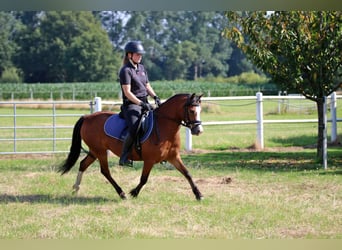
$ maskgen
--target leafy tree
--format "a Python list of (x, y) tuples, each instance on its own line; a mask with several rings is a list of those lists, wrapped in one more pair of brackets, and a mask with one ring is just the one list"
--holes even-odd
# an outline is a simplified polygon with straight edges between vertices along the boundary
[[(107, 34), (102, 28), (100, 23), (94, 17), (91, 13), (82, 11), (78, 12), (64, 11), (59, 12), (51, 11), (37, 14), (39, 21), (34, 25), (29, 25), (17, 37), (17, 42), (20, 46), (20, 50), (16, 58), (16, 62), (19, 67), (23, 69), (26, 82), (52, 82), (99, 81), (112, 79), (119, 66), (119, 61), (114, 55), (112, 47)], [(34, 17), (29, 20), (36, 20)]]
[(147, 52), (143, 59), (143, 62), (149, 70), (149, 75), (151, 80), (159, 80), (164, 79), (171, 80), (183, 78), (192, 79), (209, 76), (226, 76), (229, 70), (228, 61), (232, 52), (231, 42), (221, 36), (221, 32), (227, 21), (223, 12), (178, 11), (177, 12), (167, 11), (140, 11), (138, 12), (131, 11), (127, 12), (101, 12), (99, 15), (106, 30), (111, 32), (111, 41), (115, 46), (117, 51), (121, 51), (125, 43), (130, 40), (141, 40)]
[(242, 50), (238, 48), (234, 43), (232, 46), (232, 53), (231, 57), (227, 61), (229, 65), (228, 77), (240, 75), (244, 72), (258, 71), (258, 70), (246, 57)]
[(31, 28), (35, 28), (36, 27), (40, 24), (40, 17), (45, 13), (41, 11), (12, 11), (11, 13), (13, 16), (14, 17), (24, 25), (27, 27)]
[(103, 27), (106, 31), (111, 42), (114, 47), (115, 48), (119, 48), (123, 46), (125, 37), (125, 29), (124, 29), (126, 18), (127, 20), (128, 12), (126, 11), (93, 11), (93, 15), (101, 22)]
[(16, 20), (10, 13), (4, 12), (0, 12), (0, 78), (2, 74), (2, 73), (7, 69), (13, 68), (13, 64), (12, 62), (13, 56), (16, 50), (16, 44), (13, 39), (14, 34), (20, 29), (20, 24)]
[(221, 36), (221, 32), (227, 20), (223, 13), (219, 12), (193, 12), (185, 11), (181, 12), (171, 13), (170, 18), (166, 19), (166, 26), (168, 31), (171, 31), (170, 36), (170, 43), (180, 43), (183, 49), (184, 56), (183, 57), (188, 66), (186, 75), (188, 79), (194, 79), (207, 76), (226, 76), (229, 69), (226, 59), (230, 58), (232, 51), (230, 42)]
[(227, 12), (227, 16), (233, 25), (226, 28), (225, 32), (226, 36), (234, 41), (246, 54), (252, 62), (270, 75), (276, 83), (280, 85), (283, 89), (295, 91), (300, 93), (312, 101), (316, 102), (318, 114), (318, 129), (317, 152), (318, 159), (323, 162), (323, 150), (324, 128), (325, 128), (323, 112), (326, 97), (341, 86), (342, 48), (342, 12), (338, 11), (315, 11), (307, 12), (303, 11), (277, 12), (270, 14), (263, 12)]

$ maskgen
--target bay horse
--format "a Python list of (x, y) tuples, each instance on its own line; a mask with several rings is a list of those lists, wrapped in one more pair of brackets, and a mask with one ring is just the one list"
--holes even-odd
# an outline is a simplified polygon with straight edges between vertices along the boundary
[[(195, 184), (189, 172), (182, 161), (180, 154), (180, 129), (181, 125), (188, 127), (193, 135), (198, 135), (204, 131), (200, 121), (201, 104), (201, 99), (202, 95), (193, 94), (177, 94), (168, 99), (158, 107), (152, 111), (155, 119), (154, 126), (150, 136), (141, 145), (141, 152), (140, 154), (133, 148), (129, 158), (134, 161), (143, 161), (143, 166), (139, 184), (129, 192), (132, 197), (137, 197), (142, 187), (146, 184), (151, 170), (154, 164), (167, 161), (173, 165), (188, 181), (197, 200), (201, 200), (203, 196)], [(120, 156), (122, 149), (123, 141), (110, 137), (104, 131), (104, 125), (107, 119), (115, 113), (109, 112), (102, 111), (80, 117), (74, 126), (70, 151), (67, 158), (59, 168), (58, 171), (65, 175), (75, 164), (80, 155), (82, 147), (82, 139), (88, 147), (88, 152), (84, 159), (80, 162), (78, 174), (73, 189), (75, 193), (79, 190), (80, 185), (84, 171), (97, 159), (99, 160), (101, 172), (112, 185), (122, 200), (127, 198), (125, 193), (112, 177), (108, 165), (107, 150), (112, 151), (115, 155)]]

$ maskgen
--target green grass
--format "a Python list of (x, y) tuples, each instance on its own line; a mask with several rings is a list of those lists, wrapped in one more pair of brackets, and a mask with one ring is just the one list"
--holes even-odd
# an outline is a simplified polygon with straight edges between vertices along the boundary
[[(0, 218), (2, 225), (0, 232), (0, 239), (180, 239), (308, 239), (342, 239), (342, 217), (340, 211), (342, 207), (342, 170), (341, 147), (328, 150), (335, 160), (331, 161), (329, 170), (324, 171), (313, 159), (316, 152), (307, 149), (296, 152), (252, 152), (232, 151), (184, 154), (183, 159), (199, 188), (206, 198), (200, 202), (196, 201), (186, 180), (179, 172), (167, 166), (158, 165), (153, 169), (149, 180), (137, 199), (120, 200), (112, 187), (100, 173), (97, 162), (85, 174), (78, 196), (73, 196), (70, 191), (77, 175), (77, 167), (62, 177), (53, 170), (63, 159), (59, 156), (20, 157), (10, 156), (0, 159)], [(121, 168), (116, 165), (118, 157), (110, 157), (110, 165), (113, 176), (126, 192), (137, 185), (141, 170), (141, 163), (135, 164), (134, 168)]]

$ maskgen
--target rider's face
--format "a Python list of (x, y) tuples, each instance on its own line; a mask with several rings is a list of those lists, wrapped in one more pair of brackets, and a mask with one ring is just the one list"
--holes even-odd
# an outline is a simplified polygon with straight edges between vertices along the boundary
[(136, 53), (132, 53), (132, 57), (131, 58), (133, 62), (137, 64), (141, 62), (142, 56), (142, 54)]

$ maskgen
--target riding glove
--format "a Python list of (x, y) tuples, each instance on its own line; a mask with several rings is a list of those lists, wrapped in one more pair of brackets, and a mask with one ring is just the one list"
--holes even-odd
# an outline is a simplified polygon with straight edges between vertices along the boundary
[(145, 102), (141, 102), (140, 105), (143, 109), (143, 110), (150, 111), (152, 110), (152, 108), (150, 104)]
[(158, 96), (154, 96), (155, 103), (157, 106), (158, 108), (161, 104), (161, 102), (159, 97)]

